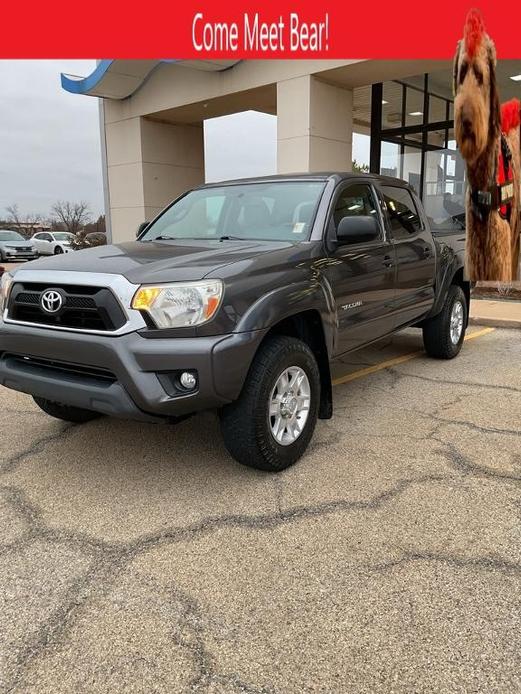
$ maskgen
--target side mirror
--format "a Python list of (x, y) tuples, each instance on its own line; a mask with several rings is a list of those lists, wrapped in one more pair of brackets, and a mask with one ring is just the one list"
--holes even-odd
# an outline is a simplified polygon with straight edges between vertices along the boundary
[(149, 223), (150, 222), (145, 221), (138, 226), (136, 233), (136, 238), (138, 238), (144, 230), (148, 227)]
[(339, 245), (353, 244), (367, 242), (375, 240), (380, 236), (380, 231), (377, 219), (373, 216), (368, 215), (366, 216), (347, 216), (342, 218), (339, 223), (337, 231), (337, 241)]

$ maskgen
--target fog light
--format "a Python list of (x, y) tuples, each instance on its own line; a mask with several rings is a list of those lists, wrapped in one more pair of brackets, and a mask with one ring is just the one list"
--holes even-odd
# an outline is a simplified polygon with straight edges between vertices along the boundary
[(193, 390), (197, 384), (197, 380), (194, 374), (189, 372), (183, 372), (180, 376), (180, 382), (183, 387), (188, 390)]

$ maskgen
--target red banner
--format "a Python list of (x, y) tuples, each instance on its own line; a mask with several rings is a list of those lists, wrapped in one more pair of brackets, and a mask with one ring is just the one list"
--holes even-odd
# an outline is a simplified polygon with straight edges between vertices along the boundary
[[(98, 0), (88, 4), (59, 0), (49, 3), (31, 0), (23, 3), (5, 2), (2, 9), (4, 31), (0, 45), (0, 57), (31, 58), (89, 58), (103, 56), (112, 58), (213, 59), (269, 58), (330, 59), (341, 58), (448, 59), (453, 56), (457, 40), (461, 37), (465, 16), (474, 3), (446, 0), (410, 0), (400, 3), (393, 2), (317, 3), (309, 0), (299, 3), (280, 1), (249, 3), (232, 0), (226, 3), (209, 0), (203, 3), (157, 0), (153, 3), (131, 3), (121, 0), (109, 2)], [(521, 58), (521, 3), (484, 0), (476, 4), (483, 14), (489, 35), (495, 40), (499, 59)]]

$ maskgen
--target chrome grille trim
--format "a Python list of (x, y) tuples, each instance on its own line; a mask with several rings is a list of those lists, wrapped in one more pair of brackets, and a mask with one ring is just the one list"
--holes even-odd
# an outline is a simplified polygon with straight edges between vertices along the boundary
[(54, 271), (25, 269), (21, 268), (12, 273), (14, 282), (39, 283), (45, 284), (49, 287), (66, 284), (89, 287), (103, 287), (111, 290), (121, 307), (127, 319), (126, 324), (114, 331), (86, 330), (82, 329), (19, 321), (8, 318), (8, 306), (4, 311), (2, 319), (4, 323), (32, 327), (44, 330), (113, 336), (125, 334), (146, 328), (146, 324), (140, 312), (131, 308), (132, 298), (140, 285), (133, 284), (121, 275), (102, 273), (94, 273), (67, 271)]

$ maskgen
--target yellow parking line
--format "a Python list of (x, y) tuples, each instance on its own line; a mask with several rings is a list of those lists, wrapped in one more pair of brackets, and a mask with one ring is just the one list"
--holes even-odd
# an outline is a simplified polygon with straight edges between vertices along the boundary
[[(403, 355), (351, 373), (332, 381), (333, 385), (338, 385), (361, 378), (384, 369), (403, 363), (425, 354), (423, 350)], [(488, 327), (468, 334), (465, 336), (465, 340), (481, 337), (495, 330), (495, 328)]]

